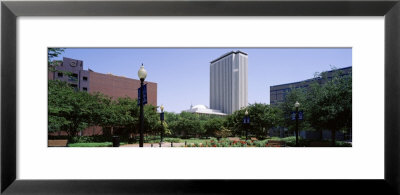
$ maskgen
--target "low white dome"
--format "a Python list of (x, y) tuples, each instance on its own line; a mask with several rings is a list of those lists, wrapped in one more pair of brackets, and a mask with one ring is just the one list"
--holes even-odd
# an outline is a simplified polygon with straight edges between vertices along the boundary
[(204, 105), (196, 105), (192, 107), (192, 109), (203, 110), (207, 110), (208, 108)]
[(186, 112), (195, 113), (200, 114), (215, 115), (219, 115), (224, 116), (227, 114), (221, 112), (220, 110), (209, 109), (207, 106), (199, 104), (200, 105), (191, 106), (190, 109), (183, 111)]

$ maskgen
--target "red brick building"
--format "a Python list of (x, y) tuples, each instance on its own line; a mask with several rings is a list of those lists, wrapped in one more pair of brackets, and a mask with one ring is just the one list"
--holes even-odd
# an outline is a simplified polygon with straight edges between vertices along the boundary
[[(120, 76), (116, 76), (111, 74), (105, 74), (89, 71), (89, 75), (90, 79), (89, 84), (89, 93), (98, 92), (114, 98), (123, 97), (127, 96), (133, 99), (137, 99), (138, 95), (137, 90), (140, 86), (140, 80), (133, 79)], [(152, 105), (157, 106), (157, 83), (144, 81), (147, 86), (147, 99), (148, 103)]]
[[(98, 73), (91, 70), (83, 70), (83, 61), (64, 57), (62, 61), (59, 61), (55, 72), (48, 72), (48, 80), (59, 80), (67, 82), (78, 90), (83, 91), (87, 91), (91, 93), (99, 92), (115, 99), (119, 97), (129, 97), (136, 100), (138, 96), (137, 91), (140, 86), (140, 80), (109, 74)], [(147, 100), (149, 104), (157, 106), (157, 83), (145, 81), (144, 83), (147, 84)], [(81, 135), (95, 135), (102, 134), (103, 132), (101, 127), (89, 127), (83, 131)], [(66, 135), (65, 132), (49, 134), (51, 135)], [(69, 72), (73, 75), (64, 75), (63, 72)]]

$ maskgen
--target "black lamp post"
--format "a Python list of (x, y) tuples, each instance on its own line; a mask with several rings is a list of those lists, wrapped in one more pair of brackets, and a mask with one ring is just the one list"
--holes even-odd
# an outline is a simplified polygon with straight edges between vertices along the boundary
[(143, 130), (144, 122), (143, 99), (143, 89), (144, 81), (147, 75), (147, 71), (144, 68), (143, 63), (138, 72), (138, 77), (139, 77), (141, 82), (140, 93), (140, 134), (139, 147), (143, 147), (144, 138), (143, 137)]
[(300, 105), (300, 104), (297, 100), (296, 103), (294, 105), (296, 109), (296, 117), (295, 115), (296, 123), (296, 146), (298, 146), (298, 133), (299, 135), (298, 128), (298, 121), (299, 119), (298, 108)]
[(245, 114), (244, 121), (243, 121), (245, 128), (245, 132), (246, 140), (248, 140), (248, 132), (250, 120), (248, 115), (248, 111), (246, 109)]
[(162, 143), (163, 142), (164, 132), (164, 128), (163, 124), (164, 118), (164, 114), (163, 109), (164, 111), (164, 106), (162, 105), (160, 106), (161, 112), (160, 114), (161, 128), (160, 142)]

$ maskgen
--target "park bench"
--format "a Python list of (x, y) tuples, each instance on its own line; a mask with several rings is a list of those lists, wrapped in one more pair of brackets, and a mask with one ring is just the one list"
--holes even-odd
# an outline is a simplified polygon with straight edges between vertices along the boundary
[(273, 140), (269, 140), (267, 144), (267, 147), (284, 147), (286, 146), (286, 142), (285, 141)]
[(67, 147), (68, 145), (68, 140), (48, 140), (48, 147)]
[(331, 145), (331, 143), (330, 142), (318, 141), (314, 141), (310, 142), (309, 148), (310, 147), (330, 147)]

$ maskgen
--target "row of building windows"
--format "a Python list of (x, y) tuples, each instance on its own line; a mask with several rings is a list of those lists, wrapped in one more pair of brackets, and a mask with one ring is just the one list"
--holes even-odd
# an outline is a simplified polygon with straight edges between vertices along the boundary
[[(78, 77), (79, 76), (75, 73), (74, 73), (70, 76), (70, 80), (76, 80)], [(60, 79), (61, 78), (64, 76), (63, 73), (59, 72), (58, 71), (57, 75)], [(84, 76), (83, 77), (83, 81), (87, 81), (88, 79), (88, 77)]]
[[(68, 84), (75, 89), (77, 91), (78, 91), (78, 87), (77, 84)], [(87, 91), (87, 87), (83, 87), (83, 89), (82, 87), (83, 91)]]
[(273, 86), (270, 87), (270, 104), (276, 104), (285, 100), (287, 94), (293, 89), (308, 89), (311, 84), (313, 83), (324, 84), (328, 81), (331, 81), (335, 76), (334, 77), (335, 72), (340, 71), (338, 73), (340, 77), (345, 77), (343, 76), (351, 75), (351, 67), (346, 67), (348, 68), (344, 68), (337, 70), (325, 72), (325, 75), (317, 78), (309, 79), (304, 81), (298, 82), (279, 85)]

